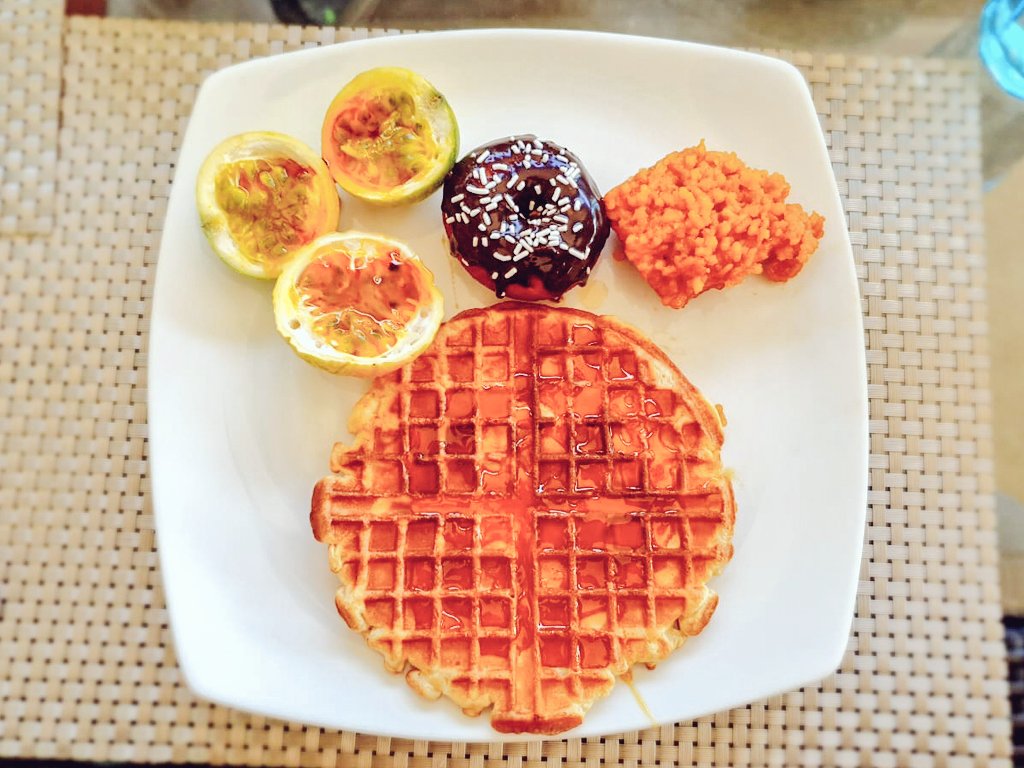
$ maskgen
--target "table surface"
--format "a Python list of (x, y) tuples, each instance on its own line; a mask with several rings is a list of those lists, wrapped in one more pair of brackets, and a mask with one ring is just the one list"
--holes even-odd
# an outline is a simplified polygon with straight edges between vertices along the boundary
[[(58, 4), (17, 1), (0, 5), (0, 22), (15, 22), (16, 32), (0, 31), (0, 86), (15, 84), (0, 116), (6, 122), (3, 191), (52, 178), (49, 207), (1, 208), (0, 305), (0, 653), (6, 673), (0, 688), (0, 756), (299, 765), (337, 762), (403, 766), (413, 763), (606, 763), (966, 765), (1009, 764), (1009, 720), (996, 565), (981, 223), (978, 102), (974, 68), (960, 61), (787, 53), (811, 85), (845, 206), (862, 291), (871, 411), (870, 504), (857, 609), (847, 653), (839, 672), (817, 685), (694, 721), (609, 738), (502, 746), (426, 743), (327, 731), (235, 712), (198, 700), (186, 689), (174, 661), (161, 589), (149, 496), (145, 406), (148, 313), (158, 241), (177, 150), (199, 81), (212, 70), (254, 56), (366, 36), (365, 31), (228, 24), (161, 23), (59, 18)], [(61, 50), (59, 77), (46, 75)], [(41, 8), (57, 31), (39, 22)]]

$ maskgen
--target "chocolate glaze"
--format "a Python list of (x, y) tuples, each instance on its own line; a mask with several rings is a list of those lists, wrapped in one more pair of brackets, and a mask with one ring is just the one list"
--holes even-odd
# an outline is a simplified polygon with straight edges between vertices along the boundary
[(481, 146), (458, 161), (445, 178), (441, 211), (451, 252), (479, 282), (494, 290), (497, 296), (531, 300), (560, 298), (571, 287), (585, 283), (608, 237), (609, 227), (600, 193), (576, 156), (564, 147), (523, 134)]

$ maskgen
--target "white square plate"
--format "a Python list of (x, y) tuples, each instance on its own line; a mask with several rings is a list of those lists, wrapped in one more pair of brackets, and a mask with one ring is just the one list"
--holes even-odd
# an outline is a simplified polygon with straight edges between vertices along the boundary
[[(533, 132), (576, 151), (603, 191), (670, 152), (706, 139), (709, 148), (734, 151), (751, 166), (783, 172), (792, 185), (791, 199), (826, 216), (826, 236), (799, 278), (780, 285), (755, 276), (734, 289), (706, 294), (681, 311), (666, 309), (633, 269), (611, 257), (612, 242), (592, 275), (593, 286), (569, 292), (566, 304), (619, 317), (645, 331), (728, 417), (724, 461), (734, 470), (738, 510), (734, 560), (712, 584), (721, 605), (706, 630), (653, 671), (637, 670), (636, 685), (658, 723), (688, 719), (817, 681), (836, 669), (847, 643), (860, 561), (867, 481), (867, 406), (862, 327), (854, 265), (835, 181), (807, 86), (796, 69), (780, 60), (693, 44), (591, 33), (499, 30), (399, 36), (318, 48), (239, 64), (210, 76), (199, 92), (180, 154), (161, 246), (151, 332), (149, 415), (158, 543), (178, 660), (189, 684), (199, 695), (230, 706), (291, 720), (384, 735), (464, 741), (524, 740), (493, 733), (486, 717), (468, 718), (449, 702), (421, 700), (335, 613), (326, 548), (313, 540), (308, 520), (311, 489), (326, 469), (333, 441), (347, 438), (347, 416), (367, 382), (323, 373), (298, 359), (274, 330), (269, 283), (237, 276), (216, 258), (200, 231), (194, 199), (195, 176), (205, 155), (226, 136), (267, 129), (294, 135), (317, 149), (324, 110), (341, 86), (363, 69), (395, 64), (419, 71), (448, 97), (460, 123), (463, 153), (491, 139)], [(433, 271), (446, 299), (446, 315), (495, 301), (444, 252), (438, 193), (419, 205), (379, 211), (343, 196), (341, 227), (383, 232), (409, 243)], [(597, 703), (573, 737), (618, 732), (651, 725), (626, 686), (619, 684), (610, 697)]]

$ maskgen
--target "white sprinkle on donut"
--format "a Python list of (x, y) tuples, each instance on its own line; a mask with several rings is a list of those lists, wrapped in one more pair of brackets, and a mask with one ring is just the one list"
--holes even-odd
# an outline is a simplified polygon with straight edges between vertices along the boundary
[[(446, 183), (446, 188), (455, 193), (443, 203), (446, 224), (467, 225), (461, 232), (467, 248), (471, 239), (473, 251), (468, 260), (460, 254), (453, 239), (453, 251), (465, 265), (491, 266), (495, 292), (500, 298), (506, 295), (506, 282), (521, 272), (516, 266), (536, 253), (544, 253), (544, 258), (537, 266), (522, 270), (530, 275), (543, 264), (545, 271), (537, 273), (551, 296), (585, 280), (582, 271), (596, 252), (593, 248), (605, 225), (594, 216), (602, 216), (596, 190), (590, 190), (590, 180), (566, 150), (532, 136), (519, 136), (487, 147), (461, 161), (454, 189)], [(517, 282), (525, 284), (525, 278), (521, 275)], [(585, 242), (588, 234), (593, 242)]]

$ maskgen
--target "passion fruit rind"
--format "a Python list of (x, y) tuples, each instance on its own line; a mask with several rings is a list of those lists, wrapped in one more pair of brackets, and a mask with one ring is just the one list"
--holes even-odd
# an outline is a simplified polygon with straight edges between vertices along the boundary
[[(201, 226), (215, 253), (227, 264), (241, 274), (262, 279), (275, 279), (293, 252), (309, 241), (338, 227), (340, 200), (326, 164), (315, 151), (299, 140), (281, 133), (260, 131), (239, 134), (226, 139), (214, 148), (205, 159), (197, 175), (196, 200)], [(243, 209), (255, 195), (240, 188), (236, 190), (225, 189), (225, 174), (236, 165), (249, 165), (248, 171), (260, 170), (257, 176), (268, 175), (259, 192), (266, 198), (254, 207), (270, 209), (248, 211), (249, 223), (245, 222), (246, 212), (230, 210), (232, 201)], [(290, 182), (294, 199), (282, 201), (268, 198), (282, 181)], [(250, 228), (243, 239), (240, 235), (239, 228)], [(295, 171), (305, 176), (300, 179), (290, 178)], [(229, 195), (233, 191), (237, 192), (237, 202)]]
[[(277, 330), (299, 356), (311, 364), (331, 373), (364, 377), (372, 377), (389, 373), (412, 361), (429, 347), (440, 326), (444, 312), (443, 297), (435, 285), (432, 273), (408, 246), (384, 236), (351, 230), (325, 234), (298, 251), (281, 272), (273, 290), (273, 303)], [(333, 348), (318, 331), (326, 314), (312, 306), (305, 296), (301, 295), (298, 286), (306, 270), (317, 258), (335, 256), (347, 260), (337, 268), (350, 270), (353, 257), (383, 259), (392, 254), (398, 256), (404, 265), (417, 271), (422, 290), (413, 314), (403, 320), (394, 336), (398, 340), (384, 352), (369, 357)], [(345, 306), (337, 308), (338, 313), (365, 317), (365, 306)], [(353, 286), (361, 296), (376, 289), (377, 283), (373, 278), (365, 278), (366, 285)]]
[[(456, 117), (446, 98), (427, 80), (413, 71), (399, 67), (380, 67), (360, 73), (341, 89), (328, 107), (322, 128), (322, 155), (336, 183), (349, 194), (379, 206), (393, 206), (420, 202), (438, 189), (458, 157), (460, 137)], [(387, 164), (387, 169), (397, 176), (408, 175), (406, 179), (390, 184), (374, 184), (362, 178), (380, 168), (350, 169), (344, 167), (348, 160), (362, 160), (370, 164)], [(349, 136), (344, 145), (339, 142), (340, 122), (352, 118), (351, 111), (365, 106), (357, 115), (360, 126), (368, 129), (372, 136), (361, 137)], [(427, 156), (414, 154), (417, 148), (424, 148)]]

